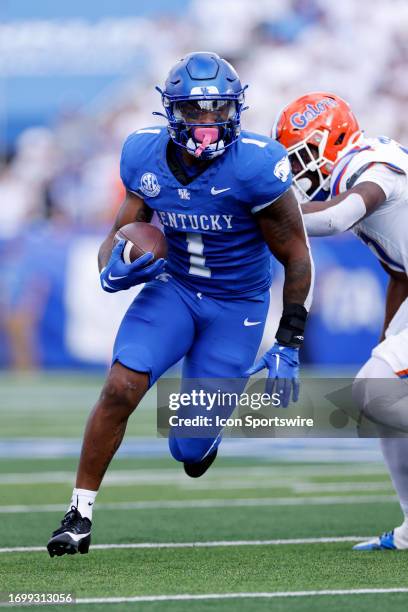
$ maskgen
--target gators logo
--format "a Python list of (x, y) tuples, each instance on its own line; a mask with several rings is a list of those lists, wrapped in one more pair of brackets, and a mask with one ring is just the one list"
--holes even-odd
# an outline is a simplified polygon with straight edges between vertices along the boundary
[(320, 115), (327, 110), (334, 107), (339, 106), (335, 100), (328, 98), (324, 98), (315, 104), (307, 104), (305, 110), (302, 112), (297, 112), (293, 113), (290, 117), (290, 121), (293, 127), (300, 129), (306, 127), (309, 123), (313, 121)]

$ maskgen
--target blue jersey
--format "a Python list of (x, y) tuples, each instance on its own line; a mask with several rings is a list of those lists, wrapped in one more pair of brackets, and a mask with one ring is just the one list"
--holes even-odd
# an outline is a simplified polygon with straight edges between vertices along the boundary
[(168, 245), (168, 262), (166, 270), (178, 281), (190, 289), (215, 297), (237, 298), (254, 296), (266, 290), (271, 284), (271, 255), (258, 227), (254, 214), (272, 203), (288, 190), (292, 182), (289, 163), (286, 151), (278, 142), (264, 136), (243, 131), (238, 141), (212, 162), (206, 170), (185, 186), (178, 181), (168, 166), (166, 156), (166, 149), (169, 142), (169, 136), (166, 128), (155, 127), (138, 130), (129, 136), (124, 145), (121, 160), (121, 178), (126, 188), (143, 198), (149, 208), (155, 211), (163, 225)]

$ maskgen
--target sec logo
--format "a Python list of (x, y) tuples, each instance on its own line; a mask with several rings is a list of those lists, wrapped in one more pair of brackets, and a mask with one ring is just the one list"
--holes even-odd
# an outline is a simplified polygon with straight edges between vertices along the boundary
[(151, 197), (156, 197), (160, 192), (161, 188), (158, 182), (157, 178), (155, 174), (150, 172), (147, 172), (142, 175), (140, 185), (141, 190), (146, 196)]

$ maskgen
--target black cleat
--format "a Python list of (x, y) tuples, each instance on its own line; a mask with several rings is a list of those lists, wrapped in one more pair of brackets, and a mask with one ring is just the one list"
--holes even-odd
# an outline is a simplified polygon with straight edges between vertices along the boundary
[(91, 540), (91, 530), (92, 522), (87, 518), (83, 518), (76, 507), (72, 506), (70, 510), (65, 515), (61, 523), (61, 527), (54, 531), (47, 545), (48, 552), (51, 557), (56, 555), (61, 556), (65, 554), (74, 554), (78, 553), (83, 554), (88, 553)]
[(216, 458), (218, 449), (215, 449), (214, 451), (205, 457), (202, 461), (193, 463), (184, 462), (184, 469), (186, 474), (192, 478), (198, 478), (202, 476), (209, 468), (212, 464)]

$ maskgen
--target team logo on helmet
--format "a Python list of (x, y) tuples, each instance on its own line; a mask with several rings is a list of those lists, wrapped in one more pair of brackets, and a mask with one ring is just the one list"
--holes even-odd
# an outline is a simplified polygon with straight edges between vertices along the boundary
[(288, 156), (283, 156), (276, 164), (274, 170), (274, 175), (283, 182), (286, 182), (291, 171), (289, 160)]
[(215, 86), (193, 86), (190, 92), (190, 95), (204, 95), (202, 96), (211, 95), (215, 95), (220, 93), (217, 87)]
[(290, 121), (293, 127), (298, 128), (304, 128), (309, 123), (317, 118), (321, 114), (326, 110), (334, 107), (338, 105), (336, 101), (332, 99), (328, 98), (323, 98), (314, 105), (310, 103), (306, 105), (306, 109), (302, 113), (298, 112), (293, 113), (290, 117)]
[(155, 174), (150, 172), (147, 172), (142, 175), (140, 183), (140, 189), (146, 196), (151, 197), (156, 197), (160, 192), (161, 188), (158, 182), (157, 178)]

